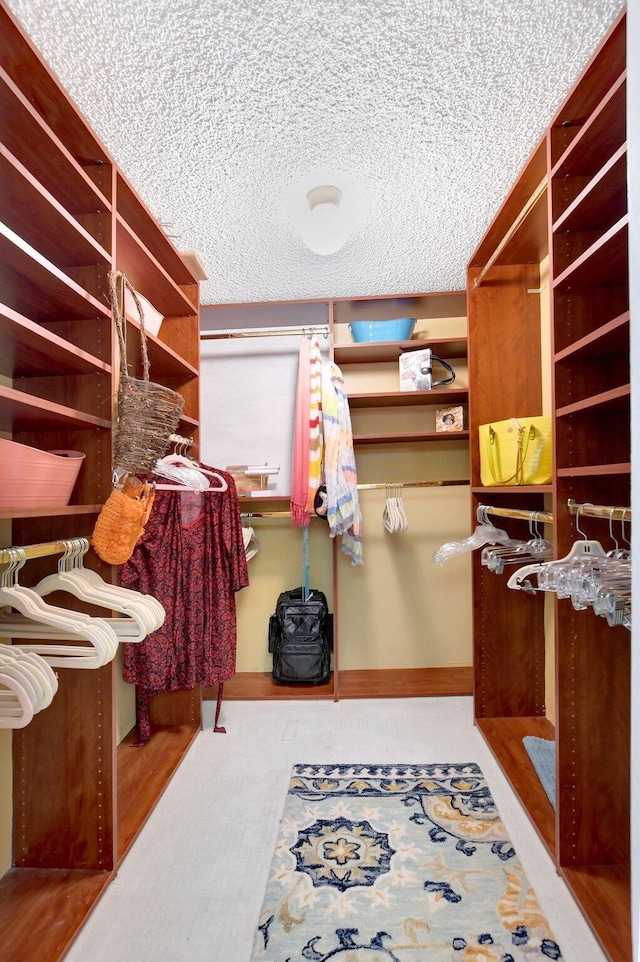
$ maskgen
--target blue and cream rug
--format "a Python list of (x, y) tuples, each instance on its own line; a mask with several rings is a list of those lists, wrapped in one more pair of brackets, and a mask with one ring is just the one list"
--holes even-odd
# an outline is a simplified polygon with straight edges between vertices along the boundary
[(505, 962), (528, 962), (563, 959), (506, 832), (481, 771), (475, 764), (446, 765), (298, 765), (294, 767), (253, 950), (252, 962)]

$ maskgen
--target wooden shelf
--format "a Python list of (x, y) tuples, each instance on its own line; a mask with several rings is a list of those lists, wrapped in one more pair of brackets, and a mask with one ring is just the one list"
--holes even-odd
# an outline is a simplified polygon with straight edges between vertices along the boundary
[(570, 404), (557, 409), (556, 417), (565, 417), (580, 412), (605, 407), (616, 409), (627, 408), (630, 402), (630, 396), (631, 388), (629, 383)]
[(564, 348), (555, 354), (554, 359), (556, 363), (570, 359), (588, 357), (600, 358), (629, 351), (629, 335), (630, 315), (629, 310), (625, 312), (592, 332)]
[(42, 509), (6, 508), (0, 509), (0, 520), (9, 519), (17, 519), (57, 517), (85, 515), (97, 515), (101, 510), (103, 504), (89, 504), (85, 505), (69, 505), (56, 508)]
[(522, 741), (525, 736), (534, 736), (551, 740), (555, 739), (554, 726), (543, 716), (492, 718), (476, 718), (476, 724), (522, 803), (543, 842), (551, 854), (555, 854), (555, 814)]
[(469, 440), (469, 431), (457, 431), (455, 432), (421, 432), (397, 433), (386, 435), (372, 434), (364, 435), (353, 435), (353, 445), (386, 444), (425, 443)]
[(435, 354), (446, 359), (453, 358), (464, 358), (467, 354), (467, 338), (434, 338), (432, 339), (415, 339), (396, 342), (365, 342), (349, 344), (337, 344), (334, 348), (334, 357), (338, 365), (358, 363), (373, 363), (398, 360), (400, 354), (410, 351), (431, 348)]
[(2, 343), (2, 352), (0, 356), (0, 373), (7, 377), (25, 377), (41, 375), (51, 375), (51, 371), (55, 370), (57, 374), (88, 374), (96, 372), (111, 373), (111, 365), (79, 348), (8, 307), (0, 303), (0, 339)]
[(629, 962), (632, 953), (631, 940), (631, 886), (629, 865), (601, 865), (595, 866), (565, 867), (561, 869), (561, 874), (588, 920), (593, 931), (611, 962)]
[(29, 959), (41, 959), (47, 962), (57, 962), (63, 958), (80, 928), (84, 923), (112, 878), (112, 873), (106, 871), (12, 868), (0, 880), (0, 929), (2, 933), (2, 962), (24, 962)]
[(133, 747), (138, 737), (137, 729), (132, 730), (117, 748), (118, 785), (118, 861), (121, 862), (153, 810), (166, 786), (173, 776), (200, 730), (200, 726), (184, 724), (177, 726), (154, 726), (152, 737), (149, 742), (140, 748)]
[[(110, 313), (106, 305), (87, 293), (83, 288), (4, 225), (0, 222), (0, 278), (5, 294), (11, 294), (11, 307), (35, 321), (57, 320), (62, 315), (66, 320), (94, 318), (98, 316), (109, 317)], [(9, 272), (12, 272), (13, 282), (9, 283)]]
[(449, 404), (456, 403), (466, 403), (468, 399), (468, 389), (447, 389), (443, 390), (404, 392), (377, 392), (349, 395), (349, 404), (352, 409), (363, 408), (388, 407)]
[(612, 285), (621, 283), (628, 279), (628, 215), (625, 215), (604, 234), (554, 280), (554, 287), (558, 292), (576, 288), (590, 288), (603, 285)]
[[(594, 177), (589, 179), (577, 196), (566, 208), (553, 225), (553, 231), (587, 231), (610, 225), (627, 213), (626, 182), (627, 146), (625, 141)], [(558, 186), (567, 191), (567, 179), (563, 178)], [(575, 178), (581, 183), (585, 178)]]
[(626, 475), (630, 475), (631, 471), (631, 462), (619, 462), (621, 463), (568, 467), (557, 467), (557, 474), (559, 478), (576, 477), (588, 478), (590, 477), (597, 478), (601, 476)]
[(501, 498), (511, 495), (552, 494), (553, 487), (550, 483), (545, 485), (524, 485), (502, 486), (473, 486), (471, 489), (472, 494), (484, 497), (497, 495)]
[(117, 211), (123, 221), (127, 223), (146, 249), (179, 286), (196, 285), (196, 281), (171, 240), (152, 216), (134, 189), (119, 171), (117, 177), (117, 195), (116, 203)]
[(567, 148), (551, 172), (552, 178), (556, 178), (579, 175), (594, 175), (611, 158), (626, 139), (626, 70), (615, 82)]
[[(24, 164), (35, 178), (47, 190), (73, 215), (110, 211), (111, 206), (107, 198), (85, 172), (68, 149), (46, 124), (5, 71), (0, 66), (0, 114), (3, 118), (2, 138), (6, 148)], [(21, 71), (21, 78), (26, 75), (27, 71)]]
[(0, 385), (0, 430), (15, 433), (26, 431), (64, 431), (82, 429), (111, 429), (111, 421), (59, 404)]
[(140, 293), (164, 316), (192, 316), (197, 314), (197, 310), (186, 294), (175, 282), (162, 265), (135, 234), (129, 225), (117, 213), (116, 218), (116, 245), (118, 269), (123, 271), (134, 288)]
[[(184, 376), (191, 378), (198, 376), (198, 368), (189, 363), (174, 350), (165, 344), (160, 337), (146, 330), (148, 354), (153, 378), (157, 376), (167, 377)], [(129, 360), (135, 367), (135, 359), (139, 352), (139, 340), (140, 322), (127, 316), (127, 322), (137, 331), (135, 341), (128, 342)]]
[(53, 263), (64, 269), (97, 264), (101, 265), (106, 273), (110, 264), (110, 256), (105, 249), (46, 189), (42, 187), (23, 165), (0, 142), (0, 181), (4, 185), (0, 197), (0, 220)]

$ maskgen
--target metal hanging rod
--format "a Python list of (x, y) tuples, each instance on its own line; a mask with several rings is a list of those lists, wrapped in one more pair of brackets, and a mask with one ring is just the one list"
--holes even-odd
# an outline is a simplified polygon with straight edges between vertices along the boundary
[[(61, 554), (68, 550), (69, 546), (69, 540), (76, 540), (70, 539), (66, 541), (55, 541), (24, 546), (18, 546), (21, 553), (24, 552), (25, 559), (31, 559), (50, 556), (57, 554)], [(5, 564), (13, 560), (11, 549), (5, 548), (0, 550), (0, 563)]]
[(359, 490), (366, 490), (385, 489), (391, 486), (397, 486), (401, 488), (443, 487), (462, 485), (469, 485), (470, 481), (466, 479), (457, 479), (455, 480), (419, 481), (391, 482), (373, 483), (364, 483), (356, 485)]
[(588, 503), (579, 503), (572, 499), (568, 499), (567, 503), (570, 515), (574, 515), (586, 516), (626, 522), (631, 521), (632, 513), (630, 507), (596, 505)]
[(520, 226), (548, 187), (546, 175), (534, 191), (502, 239), (474, 282), (475, 287), (480, 285), (485, 275), (495, 263), (502, 251), (512, 238)]
[(329, 325), (314, 325), (310, 326), (305, 326), (276, 328), (233, 330), (207, 331), (201, 332), (200, 336), (201, 340), (259, 337), (286, 336), (306, 335), (310, 336), (321, 335), (328, 337), (330, 330)]
[(551, 512), (497, 507), (485, 505), (479, 505), (477, 510), (478, 514), (485, 512), (492, 515), (502, 517), (541, 522), (547, 524), (553, 524), (554, 520)]

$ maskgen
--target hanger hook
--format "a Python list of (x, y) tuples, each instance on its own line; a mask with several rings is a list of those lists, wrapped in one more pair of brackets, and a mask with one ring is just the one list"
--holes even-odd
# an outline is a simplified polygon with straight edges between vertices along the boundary
[(580, 514), (580, 510), (588, 504), (592, 504), (591, 502), (587, 502), (576, 506), (575, 526), (578, 532), (584, 540), (588, 540), (586, 535), (579, 525)]
[(619, 542), (615, 537), (613, 531), (613, 517), (617, 508), (611, 507), (609, 514), (609, 533), (611, 538), (614, 543), (616, 552), (619, 551)]
[(621, 527), (623, 540), (631, 547), (631, 541), (626, 537), (625, 532), (625, 525), (626, 515), (631, 509), (626, 507), (621, 509), (622, 511)]

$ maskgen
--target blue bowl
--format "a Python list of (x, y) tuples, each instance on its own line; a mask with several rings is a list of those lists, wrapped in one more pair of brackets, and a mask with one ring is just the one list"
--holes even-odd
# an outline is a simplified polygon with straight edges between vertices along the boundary
[(348, 328), (355, 342), (374, 342), (401, 341), (410, 339), (416, 323), (416, 319), (408, 317), (386, 320), (369, 320), (355, 321), (348, 324)]

